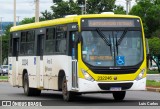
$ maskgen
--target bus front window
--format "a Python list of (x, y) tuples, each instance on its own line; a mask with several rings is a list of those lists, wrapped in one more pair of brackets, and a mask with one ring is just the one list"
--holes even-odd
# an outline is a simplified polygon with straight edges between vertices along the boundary
[(82, 34), (83, 41), (82, 52), (83, 60), (87, 63), (94, 66), (112, 66), (114, 65), (114, 61), (111, 50), (111, 46), (107, 45), (105, 41), (106, 40), (103, 40), (100, 36), (97, 31), (83, 31)]
[[(140, 31), (99, 31), (82, 31), (82, 53), (83, 61), (93, 66), (133, 66), (139, 64), (143, 59), (143, 51), (142, 36)], [(102, 32), (102, 36), (101, 33), (98, 32)], [(119, 61), (118, 59), (119, 57)]]

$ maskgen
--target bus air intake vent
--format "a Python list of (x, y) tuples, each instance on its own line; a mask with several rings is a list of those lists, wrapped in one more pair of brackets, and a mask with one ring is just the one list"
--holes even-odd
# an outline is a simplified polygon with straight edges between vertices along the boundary
[(132, 88), (130, 87), (134, 84), (131, 82), (127, 83), (99, 83), (98, 86), (103, 90), (110, 90), (111, 87), (121, 87), (122, 90), (126, 90), (130, 88)]

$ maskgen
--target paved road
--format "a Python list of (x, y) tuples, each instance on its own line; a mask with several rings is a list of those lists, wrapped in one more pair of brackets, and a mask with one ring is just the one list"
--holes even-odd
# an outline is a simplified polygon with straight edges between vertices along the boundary
[[(22, 88), (12, 87), (9, 83), (5, 82), (0, 82), (0, 100), (52, 100), (53, 105), (57, 106), (59, 106), (55, 108), (58, 109), (56, 108), (63, 109), (72, 109), (70, 108), (77, 109), (88, 109), (90, 106), (90, 109), (95, 109), (99, 108), (104, 109), (110, 108), (109, 109), (119, 108), (118, 109), (122, 108), (123, 109), (127, 109), (128, 107), (129, 106), (124, 106), (120, 107), (120, 105), (123, 105), (133, 104), (135, 103), (138, 108), (137, 102), (139, 105), (139, 101), (142, 100), (153, 100), (156, 102), (157, 102), (156, 100), (160, 100), (160, 93), (156, 92), (140, 91), (131, 91), (127, 92), (125, 100), (122, 102), (115, 102), (111, 94), (86, 94), (81, 96), (77, 96), (73, 102), (64, 102), (62, 98), (62, 96), (60, 92), (46, 91), (42, 91), (42, 95), (38, 97), (28, 97), (23, 94), (23, 90)], [(6, 108), (7, 109), (17, 109), (17, 107), (4, 107), (0, 107), (0, 109)], [(35, 108), (35, 107), (32, 109), (41, 109), (45, 108), (47, 109), (52, 107), (53, 108), (52, 106), (48, 107), (39, 107)], [(134, 107), (129, 107), (129, 108), (133, 109), (131, 108), (135, 109), (135, 105)], [(157, 109), (156, 108), (158, 109), (160, 106), (156, 107), (153, 108)], [(147, 106), (148, 109), (150, 109), (150, 106)], [(111, 106), (111, 107), (106, 106), (108, 105)], [(20, 109), (23, 107), (18, 107)], [(77, 107), (74, 107), (72, 106), (76, 106)], [(66, 107), (63, 107), (64, 105)], [(46, 101), (49, 102), (51, 101)], [(158, 101), (159, 102), (160, 104), (160, 101)], [(61, 105), (62, 107), (60, 107)], [(143, 109), (143, 107), (141, 108)]]
[(160, 74), (147, 74), (147, 80), (153, 80), (160, 81)]

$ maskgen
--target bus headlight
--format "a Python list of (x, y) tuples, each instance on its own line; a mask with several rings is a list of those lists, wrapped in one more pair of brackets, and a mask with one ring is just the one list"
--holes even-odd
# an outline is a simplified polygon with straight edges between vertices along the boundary
[(90, 76), (86, 70), (82, 69), (81, 69), (84, 76), (86, 80), (93, 81), (95, 80)]
[(136, 80), (140, 80), (144, 77), (145, 71), (145, 69), (142, 69), (138, 76), (137, 75)]

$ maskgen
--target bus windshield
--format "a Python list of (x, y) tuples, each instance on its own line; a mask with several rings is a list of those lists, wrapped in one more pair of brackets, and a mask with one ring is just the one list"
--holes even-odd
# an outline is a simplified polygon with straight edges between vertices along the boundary
[(124, 31), (102, 31), (98, 29), (97, 30), (89, 31), (82, 31), (82, 58), (84, 62), (93, 66), (133, 66), (139, 64), (143, 59), (143, 50), (142, 35), (141, 31), (135, 31), (125, 29)]

